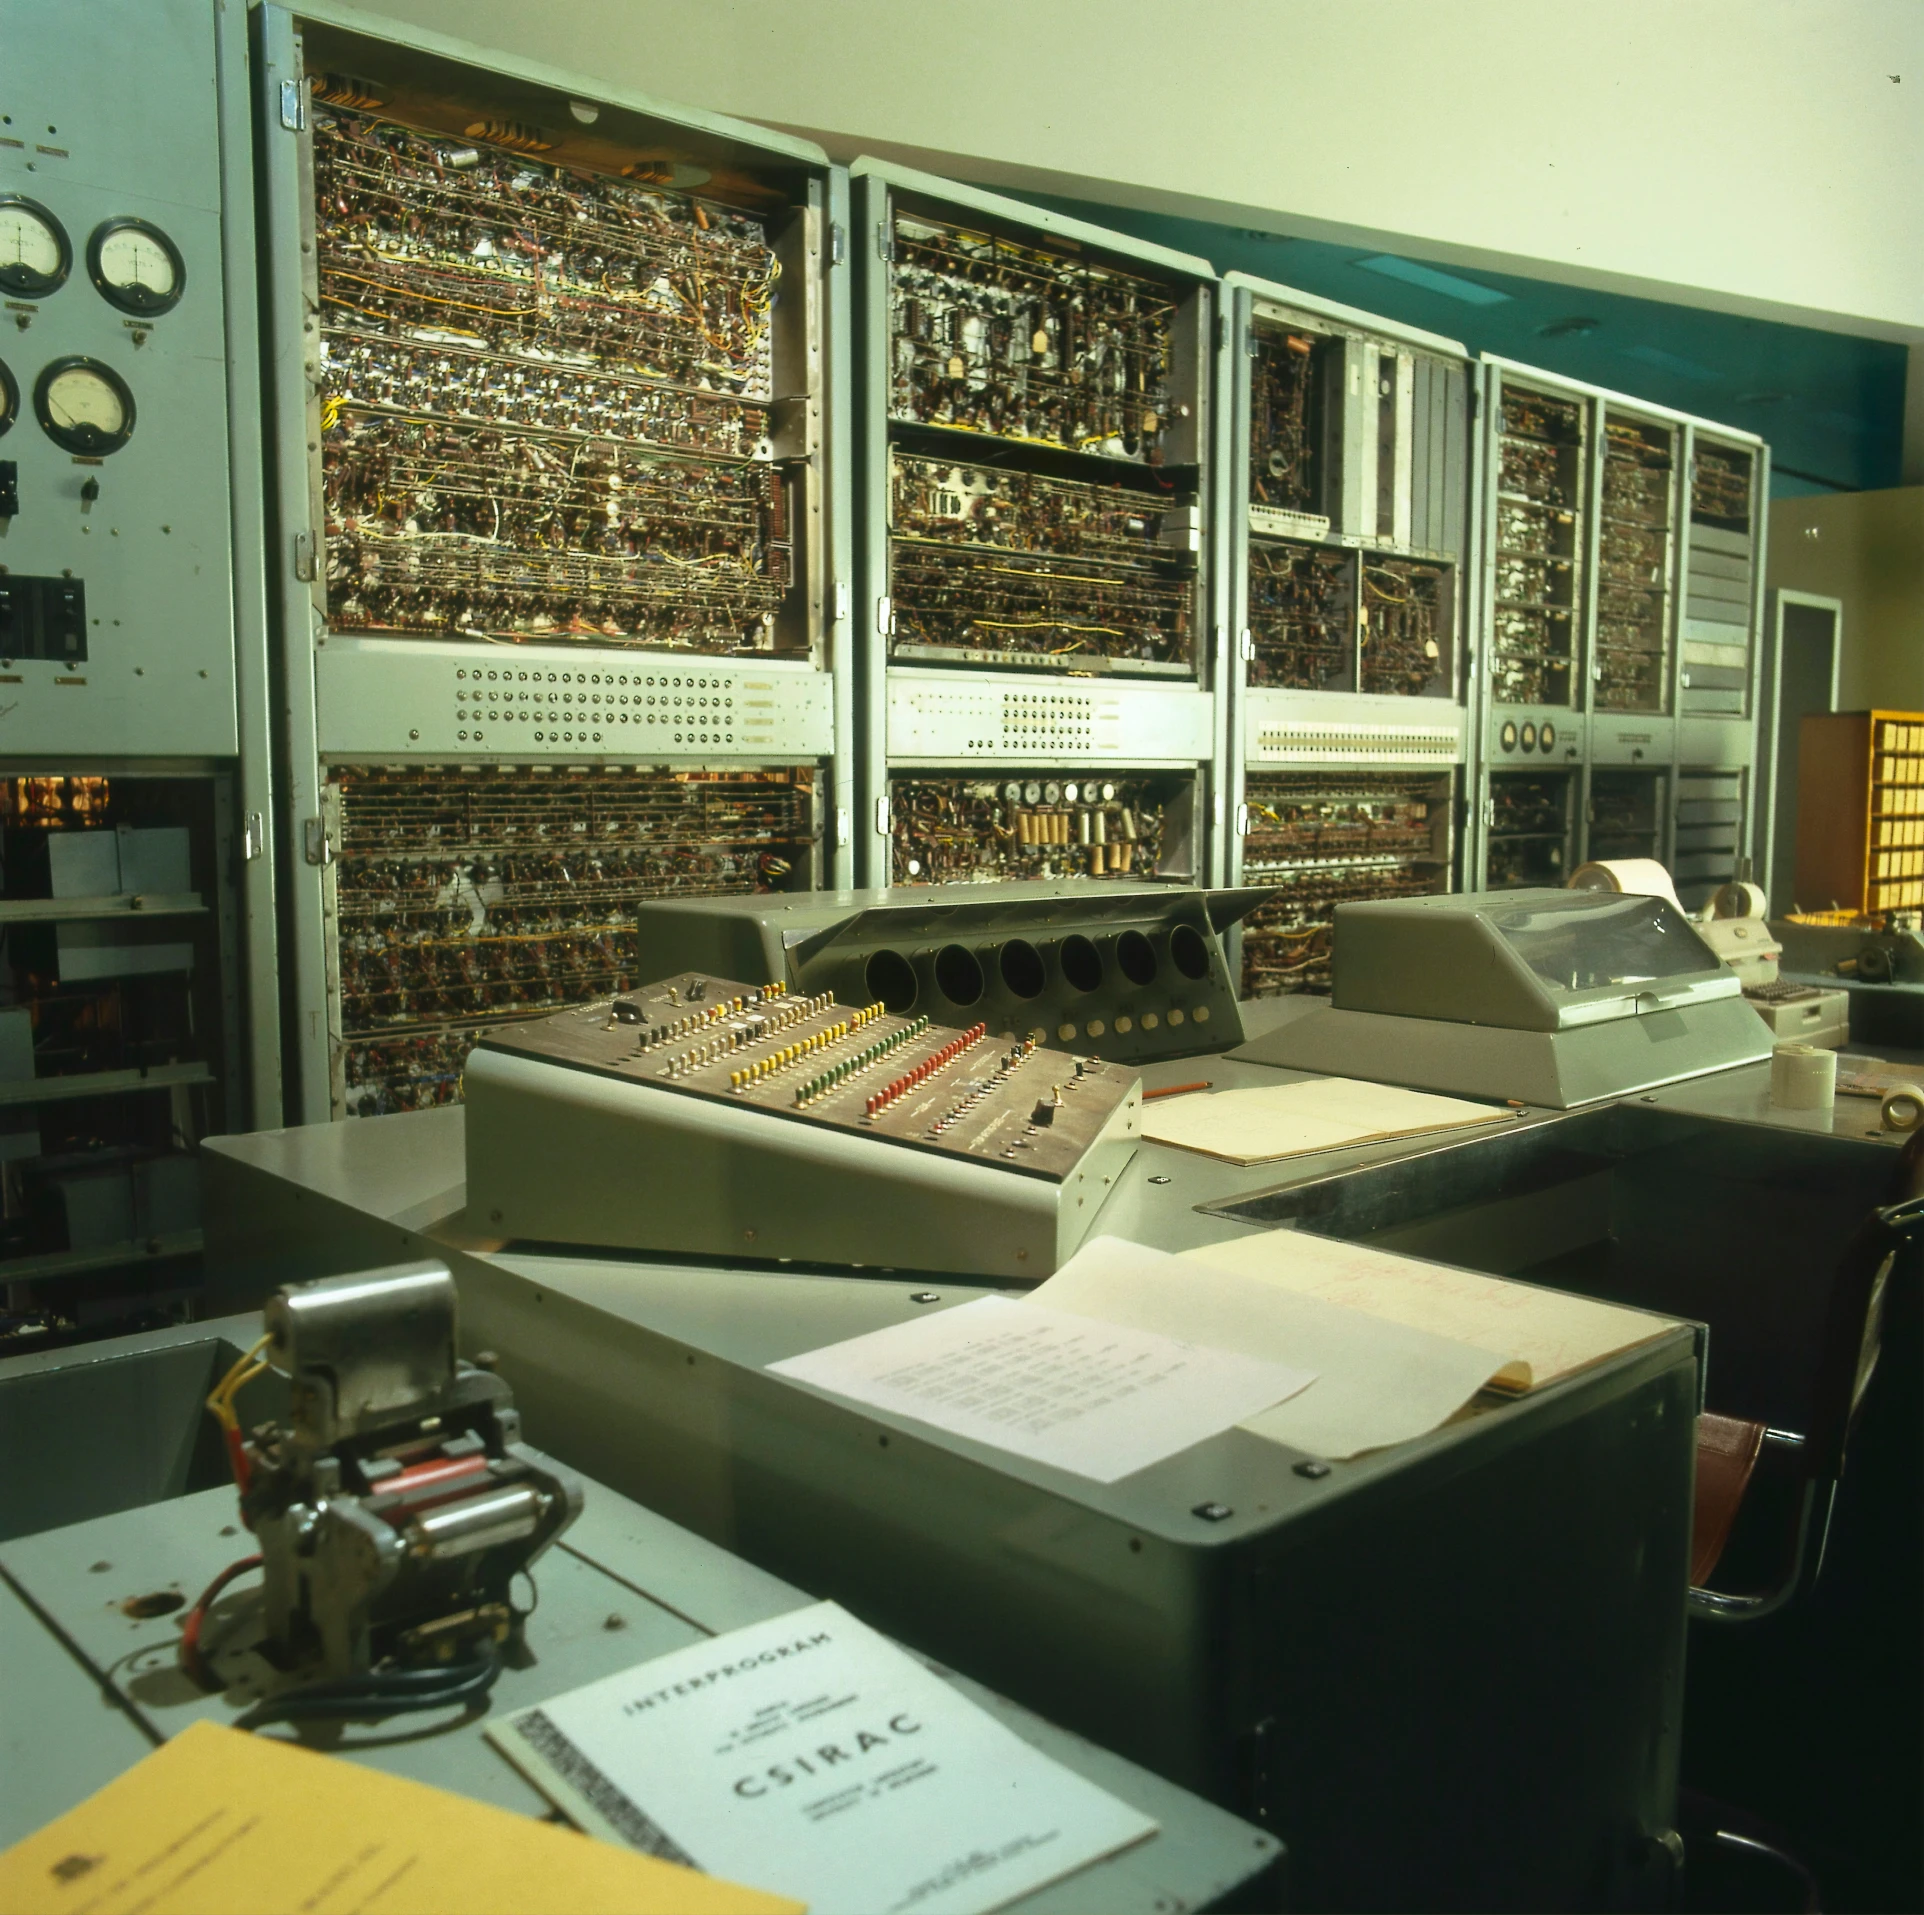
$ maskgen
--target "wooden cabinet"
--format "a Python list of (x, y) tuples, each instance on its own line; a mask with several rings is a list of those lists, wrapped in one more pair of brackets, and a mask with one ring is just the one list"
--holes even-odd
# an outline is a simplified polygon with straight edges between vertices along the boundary
[(1876, 711), (1806, 716), (1801, 724), (1795, 903), (1801, 911), (1837, 909), (1866, 913), (1924, 909), (1924, 712)]

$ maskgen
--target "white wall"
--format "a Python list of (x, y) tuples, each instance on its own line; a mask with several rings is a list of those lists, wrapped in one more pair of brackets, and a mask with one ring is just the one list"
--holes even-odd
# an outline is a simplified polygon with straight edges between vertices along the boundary
[(959, 175), (1309, 236), (1403, 248), (1427, 257), (1900, 339), (1924, 340), (1924, 5), (1917, 0), (970, 0), (967, 7), (937, 0), (377, 0), (394, 17), (652, 93), (806, 132), (843, 159), (863, 150)]

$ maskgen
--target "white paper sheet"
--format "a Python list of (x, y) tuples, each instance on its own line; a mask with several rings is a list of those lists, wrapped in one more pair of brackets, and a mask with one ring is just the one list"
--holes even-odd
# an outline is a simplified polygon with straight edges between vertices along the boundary
[(1398, 1087), (1339, 1078), (1311, 1078), (1300, 1081), (1145, 1103), (1141, 1127), (1145, 1140), (1182, 1147), (1244, 1165), (1379, 1139), (1513, 1119), (1508, 1109)]
[(1100, 1482), (1113, 1482), (1206, 1439), (1304, 1389), (1312, 1379), (1308, 1369), (1216, 1349), (1023, 1301), (987, 1297), (768, 1366), (772, 1372)]
[(591, 1833), (807, 1900), (812, 1915), (981, 1915), (1156, 1832), (1155, 1821), (1044, 1756), (907, 1654), (833, 1603), (822, 1603), (673, 1652), (515, 1715), (489, 1729), (491, 1740), (575, 1821)]
[(1673, 1319), (1532, 1285), (1292, 1230), (1274, 1230), (1180, 1253), (1180, 1258), (1266, 1279), (1298, 1293), (1435, 1335), (1507, 1352), (1517, 1360), (1516, 1374), (1500, 1379), (1517, 1388), (1541, 1387), (1605, 1357), (1654, 1339), (1674, 1327)]
[[(1507, 1356), (1297, 1293), (1263, 1269), (1224, 1270), (1202, 1260), (1202, 1251), (1181, 1258), (1122, 1239), (1093, 1238), (1057, 1273), (1031, 1294), (1035, 1303), (1314, 1370), (1315, 1381), (1291, 1398), (1242, 1421), (1243, 1429), (1313, 1455), (1339, 1460), (1424, 1434), (1442, 1424), (1505, 1366)], [(1275, 1232), (1274, 1256), (1285, 1256), (1294, 1233)]]

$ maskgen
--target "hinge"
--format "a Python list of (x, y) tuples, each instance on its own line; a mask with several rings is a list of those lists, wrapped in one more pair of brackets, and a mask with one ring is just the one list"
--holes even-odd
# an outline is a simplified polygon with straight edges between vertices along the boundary
[(890, 803), (887, 795), (877, 797), (875, 804), (875, 829), (877, 835), (888, 836), (890, 828)]
[(876, 602), (876, 628), (878, 635), (885, 637), (890, 635), (892, 622), (892, 604), (889, 596), (880, 596)]
[(831, 268), (842, 266), (846, 257), (846, 230), (839, 222), (830, 224), (829, 233), (828, 262)]
[(878, 255), (883, 261), (892, 263), (894, 256), (891, 223), (886, 218), (878, 223), (876, 230), (876, 246)]
[(265, 848), (265, 826), (263, 812), (251, 811), (244, 816), (241, 838), (241, 853), (243, 862), (251, 862), (262, 856)]
[(836, 828), (836, 847), (846, 847), (851, 841), (851, 814), (848, 807), (837, 807), (835, 812)]
[(299, 79), (287, 79), (280, 83), (280, 122), (285, 131), (300, 132), (306, 127), (306, 92)]
[(317, 817), (306, 820), (304, 825), (305, 855), (308, 864), (323, 867), (333, 863), (335, 856), (335, 848), (324, 819)]
[(293, 541), (293, 570), (297, 580), (312, 582), (316, 576), (315, 540), (311, 532), (304, 531), (295, 533)]
[(851, 591), (848, 582), (837, 580), (833, 586), (831, 602), (833, 620), (838, 622), (848, 619), (851, 607)]

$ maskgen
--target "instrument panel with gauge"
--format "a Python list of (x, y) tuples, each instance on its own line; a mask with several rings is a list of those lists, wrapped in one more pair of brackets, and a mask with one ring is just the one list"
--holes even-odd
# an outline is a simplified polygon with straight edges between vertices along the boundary
[[(0, 374), (0, 598), (0, 755), (146, 757), (159, 750), (200, 760), (231, 758), (238, 746), (229, 433), (230, 380), (240, 375), (227, 353), (222, 155), (245, 130), (222, 126), (223, 92), (209, 78), (233, 63), (218, 42), (236, 30), (219, 9), (169, 0), (96, 0), (88, 6), (12, 9), (6, 30), (8, 137), (0, 147), (0, 301), (5, 305)], [(230, 244), (252, 248), (252, 219), (240, 216)], [(246, 99), (230, 90), (226, 100), (245, 122)]]

